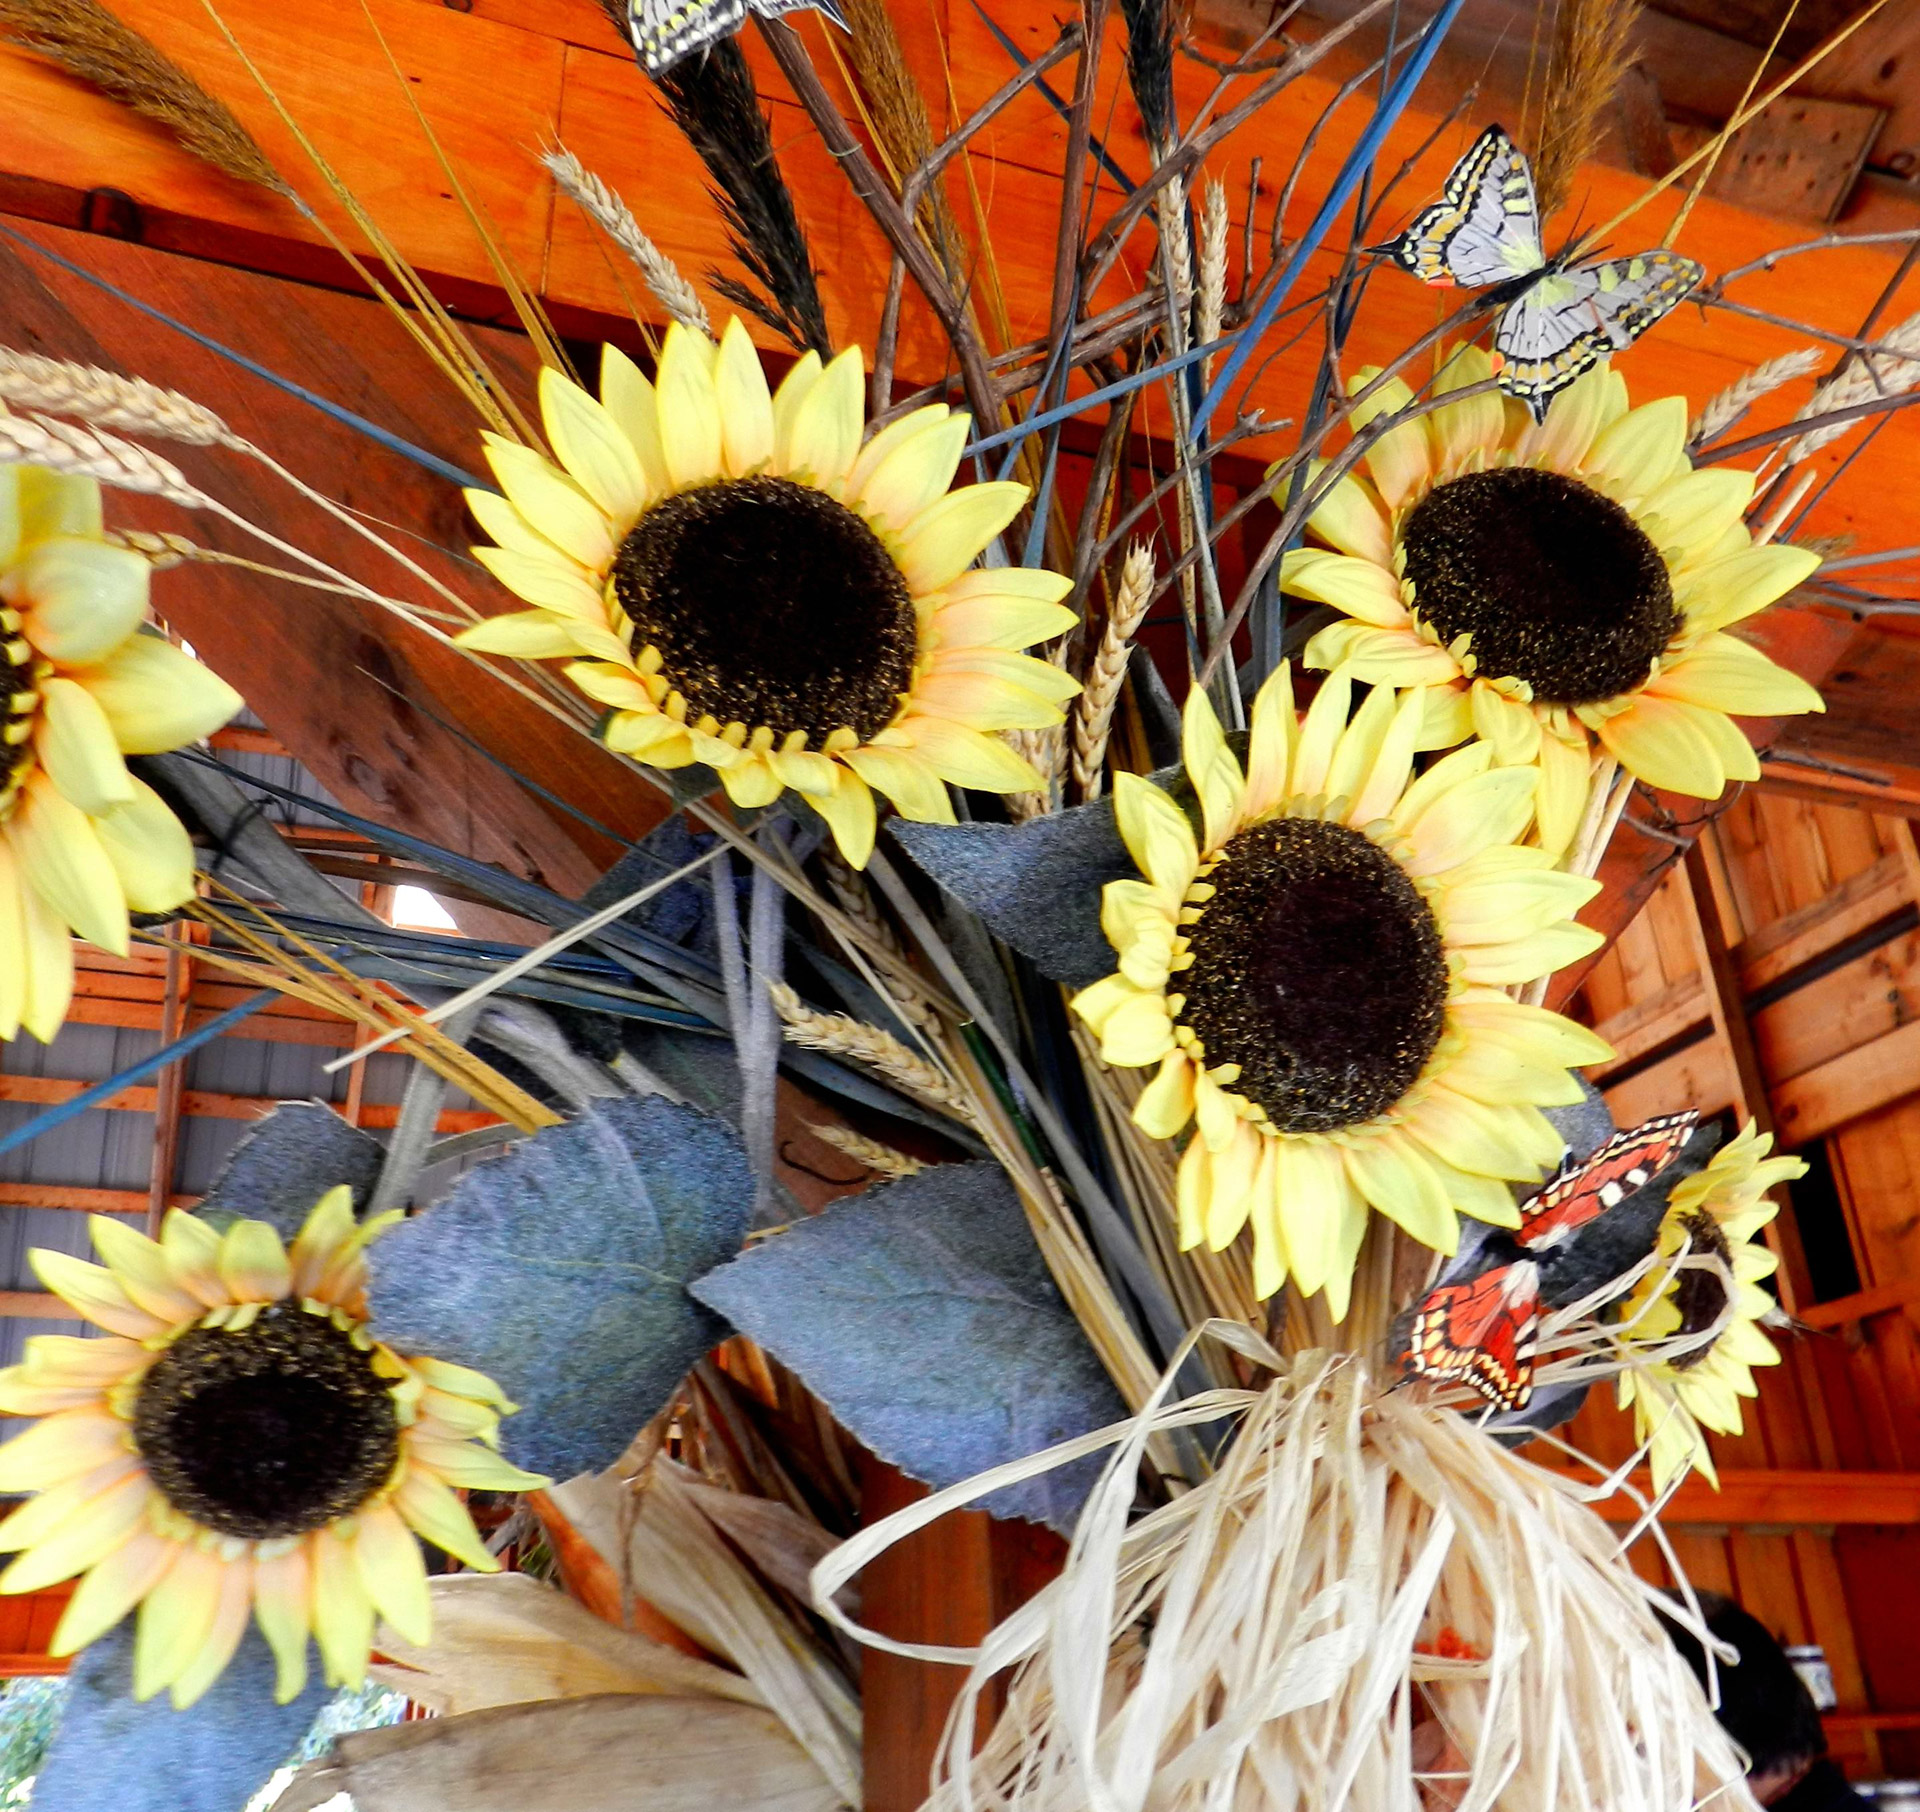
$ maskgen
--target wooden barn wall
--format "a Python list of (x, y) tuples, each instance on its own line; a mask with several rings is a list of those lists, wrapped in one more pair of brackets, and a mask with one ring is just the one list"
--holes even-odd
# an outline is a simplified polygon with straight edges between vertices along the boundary
[[(1715, 1441), (1716, 1460), (1730, 1488), (1722, 1523), (1711, 1495), (1689, 1493), (1672, 1545), (1695, 1585), (1732, 1593), (1789, 1642), (1819, 1642), (1832, 1662), (1841, 1709), (1829, 1722), (1835, 1748), (1860, 1772), (1920, 1770), (1920, 1660), (1910, 1638), (1920, 1619), (1920, 1500), (1908, 1487), (1920, 1473), (1920, 954), (1920, 867), (1910, 820), (1749, 789), (1709, 824), (1692, 861), (1674, 861), (1645, 909), (1589, 977), (1575, 1008), (1613, 1041), (1619, 1057), (1596, 1074), (1620, 1124), (1692, 1103), (1708, 1114), (1754, 1115), (1813, 1168), (1789, 1190), (1779, 1232), (1782, 1299), (1803, 1327), (1783, 1338), (1784, 1363), (1766, 1372), (1744, 1434)], [(1571, 1428), (1574, 1441), (1602, 1461), (1621, 1461), (1633, 1450), (1629, 1420), (1598, 1392)], [(1773, 1524), (1742, 1518), (1737, 1483), (1756, 1474), (1795, 1474), (1795, 1491), (1774, 1495)], [(1860, 1490), (1867, 1473), (1904, 1488), (1876, 1501), (1873, 1516), (1899, 1515), (1899, 1525), (1864, 1521)], [(1641, 1542), (1635, 1558), (1651, 1578), (1666, 1571), (1652, 1543)]]

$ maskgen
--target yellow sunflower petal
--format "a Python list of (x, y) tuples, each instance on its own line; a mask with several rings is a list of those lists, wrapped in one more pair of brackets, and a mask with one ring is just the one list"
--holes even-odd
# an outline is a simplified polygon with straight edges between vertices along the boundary
[(1587, 1028), (1556, 1012), (1497, 997), (1458, 1001), (1449, 1006), (1449, 1016), (1476, 1042), (1497, 1045), (1520, 1060), (1552, 1067), (1582, 1067), (1610, 1061), (1615, 1054), (1612, 1047)]
[(1685, 398), (1676, 395), (1658, 399), (1632, 410), (1600, 431), (1582, 465), (1582, 476), (1617, 497), (1646, 500), (1687, 469), (1685, 449), (1688, 416)]
[(1535, 796), (1536, 835), (1541, 848), (1557, 858), (1570, 846), (1585, 813), (1591, 776), (1591, 756), (1583, 741), (1577, 746), (1550, 732), (1542, 734), (1537, 754), (1537, 780)]
[(101, 662), (90, 666), (76, 676), (105, 714), (120, 751), (131, 754), (163, 753), (207, 736), (245, 708), (241, 695), (203, 664), (158, 635), (132, 635)]
[(1373, 684), (1388, 684), (1398, 687), (1443, 685), (1463, 677), (1458, 663), (1448, 651), (1422, 639), (1410, 628), (1382, 629), (1355, 620), (1331, 623), (1311, 637), (1303, 653), (1303, 664), (1310, 668), (1337, 668), (1345, 665), (1356, 679)]
[(1075, 993), (1070, 1002), (1073, 1011), (1080, 1016), (1098, 1036), (1113, 1014), (1140, 992), (1140, 987), (1122, 974), (1117, 973), (1106, 977)]
[(1343, 1152), (1350, 1179), (1368, 1202), (1409, 1234), (1434, 1250), (1450, 1256), (1458, 1249), (1459, 1223), (1434, 1170), (1422, 1159), (1411, 1142), (1389, 1131), (1354, 1140)]
[(118, 956), (127, 955), (129, 934), (125, 897), (118, 877), (87, 815), (67, 799), (44, 774), (37, 773), (29, 780), (7, 829), (25, 881), (51, 910), (83, 937)]
[[(1312, 532), (1340, 552), (1382, 567), (1389, 566), (1392, 556), (1392, 540), (1387, 513), (1379, 495), (1365, 479), (1348, 472), (1331, 485), (1307, 519)], [(1320, 487), (1325, 462), (1315, 462), (1308, 478), (1309, 490)]]
[(8, 828), (0, 825), (0, 842), (6, 843), (20, 903), (26, 962), (22, 980), (21, 1026), (44, 1043), (52, 1040), (64, 1019), (76, 984), (73, 948), (66, 924), (33, 887), (25, 884), (20, 850), (12, 841)]
[(848, 750), (843, 760), (859, 777), (888, 797), (903, 816), (916, 822), (955, 823), (953, 804), (946, 785), (928, 763), (911, 753), (897, 749), (869, 746)]
[[(1424, 417), (1416, 417), (1384, 432), (1368, 449), (1362, 458), (1383, 501), (1391, 508), (1399, 509), (1430, 483), (1433, 467), (1432, 445)], [(1364, 400), (1353, 403), (1350, 419), (1355, 434), (1361, 433), (1381, 415), (1399, 414), (1414, 402), (1411, 388), (1398, 377), (1389, 379)], [(1348, 383), (1350, 395), (1370, 387), (1381, 372), (1379, 367), (1364, 367)]]
[(231, 1223), (222, 1238), (219, 1260), (219, 1276), (235, 1302), (274, 1302), (288, 1296), (292, 1278), (290, 1263), (278, 1232), (267, 1222), (242, 1219)]
[[(672, 486), (682, 490), (723, 477), (722, 424), (712, 376), (712, 347), (685, 326), (674, 322), (666, 334), (658, 366), (655, 389), (663, 458)], [(605, 562), (587, 562), (598, 571)]]
[(1175, 1137), (1192, 1117), (1194, 1109), (1194, 1082), (1192, 1066), (1182, 1051), (1175, 1049), (1166, 1055), (1154, 1079), (1142, 1092), (1133, 1109), (1133, 1122), (1151, 1137), (1169, 1139)]
[(1105, 1021), (1102, 1035), (1101, 1056), (1106, 1063), (1133, 1068), (1159, 1062), (1174, 1046), (1171, 1021), (1162, 996), (1156, 991), (1134, 993), (1130, 998), (1120, 1003)]
[(20, 467), (14, 491), (20, 545), (28, 545), (52, 537), (82, 537), (98, 541), (104, 527), (101, 485), (92, 477), (57, 472), (44, 467)]
[(1528, 706), (1508, 696), (1486, 681), (1476, 681), (1469, 689), (1469, 704), (1474, 732), (1493, 747), (1496, 760), (1504, 766), (1534, 761), (1538, 755), (1542, 734), (1541, 721)]
[(1686, 710), (1669, 701), (1642, 692), (1625, 711), (1604, 719), (1597, 729), (1601, 742), (1632, 775), (1653, 787), (1704, 799), (1717, 799), (1725, 787), (1726, 771), (1717, 751)]
[(462, 492), (470, 512), (483, 533), (502, 550), (541, 564), (561, 567), (576, 574), (584, 574), (584, 570), (522, 516), (508, 498), (498, 492), (474, 487)]
[[(969, 417), (934, 408), (932, 421), (921, 421), (915, 434), (901, 437), (864, 475), (868, 454), (864, 451), (849, 482), (849, 497), (869, 519), (895, 534), (905, 534), (921, 513), (946, 493), (953, 481), (970, 426)], [(899, 426), (911, 425), (926, 412), (917, 412)]]
[(1598, 881), (1554, 870), (1483, 870), (1478, 862), (1465, 870), (1467, 878), (1445, 886), (1437, 910), (1449, 944), (1485, 945), (1505, 942), (1571, 917), (1602, 890)]
[(87, 667), (104, 660), (139, 630), (148, 609), (151, 566), (142, 555), (97, 540), (61, 537), (41, 542), (27, 551), (11, 578), (13, 599), (23, 612), (26, 637), (42, 655), (59, 667)]
[(1328, 773), (1341, 735), (1347, 723), (1352, 686), (1350, 670), (1338, 667), (1323, 681), (1305, 715), (1295, 744), (1288, 790), (1291, 794), (1310, 797), (1325, 792)]
[(1413, 689), (1401, 695), (1380, 746), (1354, 794), (1346, 819), (1350, 825), (1361, 826), (1386, 818), (1404, 793), (1412, 772), (1412, 762), (1428, 716), (1422, 689)]
[(422, 1467), (455, 1488), (521, 1492), (539, 1489), (553, 1483), (549, 1478), (520, 1469), (489, 1448), (462, 1441), (437, 1439), (415, 1430), (406, 1441), (410, 1465)]
[(1776, 544), (1749, 547), (1680, 574), (1675, 581), (1675, 603), (1695, 631), (1724, 629), (1767, 607), (1810, 577), (1820, 564), (1819, 555), (1803, 548)]
[(229, 1664), (245, 1634), (250, 1616), (254, 1583), (254, 1564), (250, 1554), (226, 1562), (221, 1573), (216, 1604), (208, 1631), (192, 1658), (170, 1682), (170, 1701), (175, 1711), (184, 1711), (200, 1699)]
[(1256, 1300), (1266, 1301), (1284, 1286), (1288, 1279), (1290, 1262), (1279, 1193), (1280, 1139), (1265, 1137), (1254, 1183), (1250, 1217), (1253, 1247), (1252, 1281)]
[(193, 897), (196, 859), (189, 835), (162, 798), (141, 780), (133, 779), (130, 800), (93, 819), (93, 830), (121, 885), (129, 909), (154, 913), (170, 911)]
[(925, 510), (902, 538), (898, 551), (899, 565), (912, 591), (927, 594), (948, 586), (964, 572), (987, 545), (1007, 527), (1027, 499), (1026, 485), (996, 481), (975, 484), (952, 491)]
[(605, 571), (614, 554), (613, 530), (606, 515), (580, 487), (536, 451), (491, 434), (484, 439), (486, 459), (514, 508), (564, 553), (590, 571)]
[(1178, 1246), (1181, 1251), (1190, 1251), (1197, 1247), (1204, 1237), (1209, 1185), (1209, 1155), (1203, 1140), (1191, 1139), (1182, 1156), (1176, 1176), (1176, 1215)]
[(875, 738), (877, 745), (905, 747), (914, 750), (944, 779), (956, 785), (991, 792), (1020, 792), (1037, 790), (1042, 782), (1032, 766), (1001, 740), (968, 727), (935, 717), (909, 716)]
[(1462, 972), (1470, 982), (1501, 986), (1528, 982), (1565, 968), (1605, 945), (1604, 934), (1576, 922), (1546, 926), (1527, 934), (1494, 943), (1466, 946), (1460, 951)]
[(202, 1310), (195, 1297), (178, 1283), (163, 1247), (128, 1224), (106, 1215), (89, 1216), (89, 1233), (95, 1251), (130, 1298), (139, 1307), (167, 1322), (179, 1324), (197, 1320)]
[(492, 653), (519, 659), (571, 659), (583, 653), (576, 622), (543, 609), (499, 615), (462, 629), (454, 638), (459, 646), (483, 653)]
[(1366, 1203), (1348, 1178), (1345, 1201), (1336, 1235), (1335, 1258), (1324, 1288), (1325, 1303), (1330, 1317), (1336, 1325), (1344, 1322), (1351, 1306), (1352, 1280), (1358, 1257), (1366, 1237), (1370, 1218)]
[(566, 376), (551, 367), (541, 369), (538, 384), (542, 416), (548, 440), (563, 469), (616, 525), (633, 522), (648, 502), (649, 488), (638, 454), (609, 411)]
[(1260, 689), (1253, 703), (1243, 810), (1248, 821), (1256, 821), (1277, 808), (1287, 794), (1292, 745), (1297, 728), (1292, 689), (1290, 662), (1282, 660)]
[(145, 1529), (135, 1529), (122, 1544), (99, 1560), (77, 1584), (50, 1642), (48, 1652), (56, 1657), (73, 1654), (113, 1628), (148, 1594), (172, 1565), (177, 1545)]
[(937, 667), (917, 680), (912, 694), (915, 710), (983, 730), (1026, 729), (1052, 726), (1062, 721), (1062, 711), (1051, 698), (991, 675)]
[(771, 758), (750, 758), (735, 765), (720, 770), (721, 783), (733, 805), (748, 809), (764, 808), (780, 796), (785, 784), (782, 775), (770, 764)]
[(1393, 572), (1384, 563), (1314, 548), (1289, 550), (1282, 558), (1280, 585), (1286, 593), (1323, 602), (1368, 625), (1390, 629), (1404, 628), (1411, 620)]
[(801, 405), (814, 386), (819, 382), (823, 367), (819, 354), (809, 348), (791, 368), (775, 392), (773, 400), (775, 440), (773, 470), (784, 475), (792, 469), (792, 441), (795, 422)]
[(1512, 1228), (1520, 1224), (1519, 1209), (1506, 1182), (1452, 1166), (1433, 1154), (1423, 1145), (1420, 1150), (1424, 1162), (1432, 1169), (1448, 1202), (1457, 1213), (1468, 1215), (1486, 1224)]
[(1117, 829), (1136, 863), (1171, 907), (1181, 901), (1199, 866), (1199, 853), (1188, 818), (1164, 792), (1140, 775), (1122, 774), (1114, 776), (1114, 806)]
[(356, 1689), (362, 1683), (370, 1656), (374, 1626), (374, 1606), (361, 1579), (351, 1542), (332, 1529), (323, 1529), (310, 1538), (309, 1551), (314, 1573), (312, 1610), (313, 1632), (320, 1649), (329, 1683)]
[[(1438, 471), (1452, 473), (1491, 456), (1500, 445), (1507, 420), (1502, 397), (1490, 390), (1443, 405), (1426, 417), (1435, 448), (1435, 463)], [(1463, 343), (1448, 356), (1435, 377), (1435, 393), (1444, 394), (1491, 382), (1494, 375), (1488, 353), (1478, 346)]]
[(112, 1333), (143, 1341), (166, 1331), (166, 1323), (136, 1306), (110, 1271), (67, 1254), (37, 1247), (29, 1252), (29, 1262), (40, 1281), (82, 1316)]
[(1788, 715), (1824, 710), (1818, 691), (1802, 678), (1777, 664), (1759, 650), (1731, 635), (1712, 632), (1663, 667), (1647, 688), (1656, 695), (1716, 710), (1750, 716)]
[(1239, 825), (1246, 783), (1238, 762), (1228, 748), (1222, 728), (1205, 689), (1197, 685), (1190, 689), (1183, 715), (1182, 751), (1186, 774), (1202, 805), (1205, 848), (1220, 848)]
[(511, 548), (480, 545), (472, 550), (476, 559), (515, 596), (539, 610), (552, 613), (571, 622), (606, 627), (607, 612), (600, 588), (585, 570), (557, 551), (545, 556), (532, 556)]
[(325, 1192), (309, 1212), (289, 1251), (290, 1277), (288, 1294), (297, 1297), (313, 1296), (326, 1275), (355, 1231), (352, 1190), (341, 1184)]
[(1520, 463), (1568, 473), (1579, 470), (1597, 435), (1611, 417), (1612, 377), (1604, 363), (1581, 376), (1554, 398), (1544, 422), (1525, 431), (1516, 452)]
[(50, 1534), (14, 1561), (0, 1577), (0, 1593), (15, 1594), (40, 1591), (77, 1575), (123, 1544), (147, 1514), (154, 1488), (143, 1469), (125, 1476), (70, 1513), (56, 1533)]
[(1349, 1206), (1349, 1183), (1339, 1149), (1323, 1139), (1281, 1136), (1271, 1142), (1278, 1148), (1277, 1201), (1289, 1266), (1302, 1293), (1311, 1295), (1324, 1289), (1337, 1261), (1341, 1234)]
[(1723, 466), (1683, 471), (1646, 499), (1642, 509), (1642, 526), (1665, 554), (1682, 561), (1714, 547), (1731, 528), (1740, 523), (1754, 495), (1755, 474)]
[(60, 1482), (14, 1508), (0, 1523), (0, 1551), (14, 1552), (27, 1550), (66, 1530), (75, 1516), (111, 1488), (144, 1469), (139, 1455), (130, 1450), (119, 1452), (99, 1466)]
[(488, 1552), (459, 1497), (448, 1487), (421, 1470), (409, 1468), (390, 1500), (411, 1529), (472, 1569), (486, 1574), (499, 1571), (499, 1561)]
[[(936, 647), (981, 647), (1015, 651), (1064, 633), (1079, 621), (1073, 612), (1054, 602), (1009, 596), (965, 596), (934, 609), (929, 622), (930, 641)], [(958, 586), (949, 586), (943, 595), (949, 600), (955, 600)], [(1020, 569), (981, 569), (1001, 573)]]
[[(646, 478), (650, 495), (656, 498), (666, 491), (669, 480), (660, 434), (656, 391), (629, 357), (614, 346), (603, 346), (600, 373), (600, 400), (633, 449)], [(495, 532), (495, 540), (504, 539)]]
[(276, 1703), (288, 1704), (304, 1689), (307, 1675), (307, 1651), (312, 1619), (312, 1578), (308, 1546), (304, 1541), (278, 1554), (257, 1556), (255, 1564), (255, 1618), (274, 1655), (276, 1664)]
[(1378, 757), (1395, 715), (1395, 695), (1391, 688), (1375, 687), (1370, 690), (1337, 741), (1323, 787), (1330, 796), (1348, 801), (1349, 808)]
[(1414, 853), (1405, 866), (1416, 879), (1434, 876), (1467, 861), (1493, 845), (1518, 842), (1532, 816), (1535, 778), (1528, 768), (1497, 768), (1464, 780), (1444, 792), (1409, 822), (1394, 814)]
[[(953, 413), (943, 404), (928, 404), (899, 417), (876, 432), (865, 441), (847, 477), (845, 496), (850, 504), (864, 507), (866, 489), (880, 467), (902, 448), (937, 426), (951, 419)], [(945, 490), (951, 481), (951, 473), (932, 495)]]
[(1674, 707), (1684, 713), (1712, 746), (1728, 781), (1753, 782), (1762, 778), (1758, 756), (1743, 730), (1729, 717), (1720, 710), (1673, 700)]
[(715, 366), (715, 388), (721, 416), (723, 462), (728, 473), (736, 478), (758, 471), (772, 462), (774, 443), (772, 399), (759, 357), (742, 322), (734, 316), (722, 334)]
[(864, 382), (860, 351), (852, 346), (827, 363), (794, 412), (784, 469), (822, 488), (840, 492), (857, 456), (864, 422), (863, 396)]
[(829, 795), (809, 795), (809, 801), (827, 823), (842, 856), (854, 868), (863, 869), (872, 852), (876, 829), (877, 815), (872, 792), (860, 776), (847, 768), (837, 768), (835, 790)]
[(1407, 1115), (1407, 1131), (1428, 1151), (1451, 1168), (1506, 1181), (1536, 1181), (1559, 1159), (1564, 1143), (1538, 1109), (1530, 1106), (1492, 1106), (1438, 1085), (1430, 1086), (1417, 1109)]
[(1252, 1214), (1255, 1188), (1267, 1139), (1247, 1122), (1235, 1121), (1233, 1133), (1223, 1149), (1208, 1151), (1209, 1180), (1205, 1222), (1205, 1240), (1211, 1251), (1224, 1251), (1239, 1235)]
[(425, 1647), (431, 1639), (432, 1617), (427, 1578), (418, 1543), (399, 1514), (384, 1502), (360, 1513), (351, 1547), (361, 1583), (376, 1612), (407, 1641), (417, 1647)]
[(25, 904), (10, 841), (0, 834), (0, 1042), (10, 1041), (20, 1030), (26, 1006), (29, 968), (29, 950), (24, 916)]
[(169, 1210), (161, 1226), (161, 1242), (175, 1279), (206, 1308), (218, 1307), (231, 1300), (218, 1272), (222, 1237), (207, 1221), (178, 1208)]

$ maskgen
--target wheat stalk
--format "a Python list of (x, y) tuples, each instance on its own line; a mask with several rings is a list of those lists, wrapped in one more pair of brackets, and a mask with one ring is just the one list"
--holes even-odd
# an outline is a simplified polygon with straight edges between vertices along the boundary
[(47, 417), (0, 415), (0, 463), (29, 464), (60, 472), (90, 477), (121, 490), (161, 497), (186, 509), (213, 508), (211, 499), (191, 485), (179, 469), (152, 452), (102, 430), (97, 431)]
[(230, 443), (234, 436), (216, 413), (182, 394), (138, 378), (127, 377), (94, 367), (0, 346), (0, 401), (16, 406), (79, 417), (100, 427), (147, 434), (200, 447)]
[(1601, 119), (1631, 61), (1632, 28), (1639, 11), (1638, 0), (1564, 0), (1555, 19), (1555, 37), (1542, 97), (1542, 129), (1533, 168), (1540, 219), (1547, 220), (1566, 203), (1576, 174), (1596, 151)]
[(925, 993), (914, 989), (904, 977), (908, 967), (904, 950), (893, 924), (879, 909), (864, 876), (845, 861), (830, 844), (820, 854), (822, 872), (837, 904), (862, 931), (901, 960), (885, 978), (890, 1002), (903, 1017), (925, 1029), (939, 1024), (938, 1014)]
[[(1204, 187), (1200, 226), (1200, 260), (1197, 343), (1205, 346), (1220, 338), (1224, 319), (1228, 266), (1229, 211), (1225, 184), (1210, 178)], [(1203, 371), (1210, 372), (1211, 360), (1203, 362)]]
[(261, 186), (292, 200), (298, 198), (236, 116), (142, 36), (93, 0), (0, 0), (0, 35), (55, 62), (115, 100), (166, 127), (189, 152), (238, 181)]
[(1137, 543), (1129, 549), (1101, 641), (1076, 710), (1074, 724), (1073, 777), (1085, 800), (1097, 799), (1102, 788), (1103, 765), (1111, 727), (1132, 650), (1132, 640), (1145, 613), (1153, 580), (1153, 562), (1147, 546)]
[(896, 1179), (915, 1175), (928, 1167), (924, 1163), (883, 1142), (868, 1138), (849, 1128), (827, 1123), (809, 1123), (811, 1131), (825, 1143), (879, 1174)]
[(1758, 399), (1812, 372), (1824, 358), (1818, 347), (1807, 347), (1782, 355), (1751, 368), (1708, 401), (1690, 424), (1688, 439), (1696, 447), (1718, 437), (1737, 422)]
[(1163, 274), (1174, 312), (1184, 323), (1188, 317), (1194, 294), (1194, 277), (1185, 185), (1176, 177), (1168, 182), (1157, 210)]
[(936, 1066), (919, 1057), (886, 1031), (840, 1014), (823, 1013), (806, 1005), (792, 988), (783, 983), (769, 983), (769, 994), (786, 1027), (787, 1038), (803, 1047), (850, 1059), (872, 1070), (925, 1103), (971, 1126), (974, 1117), (965, 1097)]
[(543, 155), (543, 161), (560, 187), (633, 262), (652, 294), (674, 321), (706, 337), (711, 337), (710, 320), (697, 292), (674, 263), (643, 230), (623, 199), (561, 144)]
[[(1880, 337), (1881, 352), (1851, 356), (1832, 377), (1823, 382), (1793, 420), (1808, 420), (1884, 396), (1903, 394), (1920, 386), (1920, 314), (1915, 314)], [(1790, 467), (1842, 437), (1856, 424), (1850, 420), (1819, 425), (1786, 446), (1782, 459)]]
[(107, 527), (101, 537), (109, 544), (125, 548), (145, 557), (153, 569), (158, 571), (204, 559), (207, 552), (186, 537), (171, 533)]

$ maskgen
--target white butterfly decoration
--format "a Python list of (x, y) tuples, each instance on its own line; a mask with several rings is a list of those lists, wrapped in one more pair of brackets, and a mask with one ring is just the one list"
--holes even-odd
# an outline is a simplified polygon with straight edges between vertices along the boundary
[(1506, 305), (1495, 330), (1493, 362), (1500, 388), (1526, 402), (1537, 420), (1543, 418), (1553, 396), (1605, 356), (1630, 344), (1695, 289), (1705, 272), (1698, 262), (1661, 249), (1578, 265), (1545, 256), (1533, 183), (1527, 159), (1497, 124), (1488, 128), (1452, 169), (1441, 201), (1426, 209), (1385, 250), (1424, 283), (1502, 289)]
[(659, 77), (684, 58), (737, 31), (748, 15), (772, 19), (799, 10), (817, 10), (843, 31), (848, 26), (835, 0), (628, 0), (629, 31), (642, 65), (649, 76)]

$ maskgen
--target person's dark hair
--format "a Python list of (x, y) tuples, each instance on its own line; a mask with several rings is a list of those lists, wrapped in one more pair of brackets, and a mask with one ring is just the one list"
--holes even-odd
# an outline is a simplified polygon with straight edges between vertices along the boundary
[[(1816, 1706), (1777, 1640), (1756, 1618), (1722, 1595), (1700, 1592), (1699, 1601), (1709, 1631), (1739, 1651), (1739, 1665), (1718, 1665), (1720, 1700), (1718, 1721), (1748, 1754), (1752, 1775), (1768, 1775), (1801, 1767), (1826, 1754), (1826, 1742)], [(1700, 1642), (1663, 1615), (1671, 1639), (1705, 1687), (1708, 1672)]]

